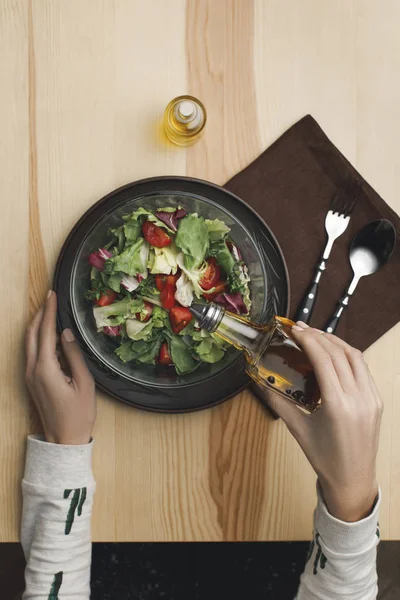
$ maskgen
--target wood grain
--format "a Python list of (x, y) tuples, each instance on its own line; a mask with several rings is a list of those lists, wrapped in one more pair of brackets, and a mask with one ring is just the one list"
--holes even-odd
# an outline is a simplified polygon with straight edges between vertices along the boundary
[[(149, 175), (186, 174), (224, 183), (299, 118), (310, 111), (331, 138), (394, 209), (400, 212), (398, 155), (395, 141), (400, 137), (399, 36), (400, 4), (395, 0), (378, 3), (373, 0), (247, 0), (149, 0), (145, 3), (135, 0), (0, 0), (0, 197), (1, 207), (0, 268), (9, 285), (0, 289), (1, 306), (10, 317), (3, 324), (3, 346), (0, 363), (0, 462), (0, 541), (18, 540), (21, 480), (25, 435), (38, 426), (32, 416), (31, 425), (22, 376), (22, 337), (28, 318), (40, 303), (50, 282), (60, 246), (74, 223), (93, 202), (117, 186)], [(135, 411), (100, 393), (93, 468), (98, 485), (93, 520), (94, 541), (171, 540), (305, 540), (311, 535), (315, 477), (304, 456), (282, 422), (274, 422), (248, 392), (216, 408), (191, 415), (156, 415)], [(383, 494), (381, 521), (384, 538), (400, 539), (400, 437), (396, 434), (400, 421), (400, 327), (394, 328), (367, 352), (367, 358), (386, 404), (378, 465)], [(187, 92), (200, 97), (209, 112), (204, 138), (189, 151), (166, 143), (161, 130), (163, 109), (172, 97)]]
[(22, 352), (23, 333), (27, 322), (28, 306), (28, 286), (29, 174), (28, 69), (28, 19), (27, 6), (24, 1), (11, 0), (0, 4), (0, 132), (0, 200), (1, 204), (0, 267), (4, 280), (0, 295), (3, 314), (0, 371), (0, 454), (1, 458), (0, 477), (0, 542), (17, 540), (18, 535), (20, 512), (20, 482), (23, 465), (23, 455), (29, 423), (29, 415), (23, 383)]

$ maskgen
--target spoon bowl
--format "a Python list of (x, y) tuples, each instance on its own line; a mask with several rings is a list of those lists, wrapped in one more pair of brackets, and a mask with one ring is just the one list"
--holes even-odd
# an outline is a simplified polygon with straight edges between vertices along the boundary
[(340, 317), (347, 306), (351, 296), (356, 288), (359, 281), (362, 277), (376, 273), (379, 269), (385, 265), (392, 255), (396, 241), (396, 232), (394, 227), (391, 222), (385, 219), (381, 219), (368, 224), (359, 232), (354, 237), (350, 248), (349, 257), (354, 276), (344, 296), (340, 301), (334, 314), (325, 327), (324, 330), (329, 333), (334, 333), (338, 325)]

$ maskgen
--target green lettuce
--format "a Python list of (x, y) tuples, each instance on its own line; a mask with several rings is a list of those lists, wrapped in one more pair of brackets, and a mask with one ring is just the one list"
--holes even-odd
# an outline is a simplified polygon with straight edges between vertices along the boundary
[(128, 220), (123, 227), (126, 239), (126, 245), (131, 245), (136, 242), (139, 237), (141, 233), (141, 223), (137, 220)]
[(167, 332), (170, 328), (168, 311), (158, 306), (154, 306), (151, 318), (148, 322), (144, 323), (136, 319), (128, 319), (126, 322), (126, 329), (128, 337), (133, 340), (143, 340), (148, 341), (155, 334), (154, 330), (166, 328)]
[(161, 248), (152, 248), (149, 254), (148, 267), (151, 274), (175, 274), (178, 268), (177, 261), (177, 257), (180, 252), (174, 244), (170, 244), (172, 245)]
[(211, 220), (206, 218), (205, 222), (207, 226), (209, 238), (211, 242), (220, 240), (224, 238), (226, 234), (230, 232), (230, 229), (222, 220), (216, 219)]
[(161, 335), (157, 335), (146, 341), (142, 340), (126, 342), (116, 349), (115, 352), (120, 359), (124, 362), (137, 361), (146, 364), (155, 364), (155, 358), (158, 354), (161, 346), (162, 340)]
[(227, 245), (225, 240), (221, 240), (212, 243), (210, 250), (210, 255), (215, 257), (218, 264), (222, 269), (226, 277), (228, 277), (232, 271), (235, 265), (235, 261)]
[(220, 344), (211, 336), (203, 338), (201, 342), (195, 347), (195, 351), (201, 361), (209, 363), (215, 363), (221, 360), (224, 355), (224, 351)]
[(198, 298), (202, 297), (204, 291), (201, 287), (199, 283), (203, 276), (207, 268), (207, 264), (205, 261), (198, 267), (193, 267), (187, 268), (186, 263), (186, 258), (182, 252), (177, 258), (177, 263), (179, 267), (186, 276), (191, 283), (193, 290), (195, 294)]
[(109, 288), (110, 288), (117, 293), (121, 292), (120, 291), (120, 284), (123, 277), (123, 274), (120, 272), (115, 272), (109, 276), (108, 281), (107, 283)]
[(188, 373), (196, 369), (200, 363), (193, 358), (188, 345), (179, 335), (171, 334), (168, 339), (169, 352), (174, 363), (178, 375)]
[(140, 299), (131, 300), (129, 297), (125, 299), (106, 306), (97, 306), (93, 308), (93, 313), (96, 323), (96, 327), (99, 329), (106, 326), (117, 326), (122, 324), (131, 316), (142, 309), (144, 300)]
[(192, 269), (201, 265), (204, 261), (209, 248), (209, 242), (208, 229), (204, 219), (194, 214), (190, 214), (179, 221), (175, 242), (177, 246), (181, 249), (185, 257), (185, 264), (188, 269)]
[(114, 254), (116, 254), (122, 252), (125, 246), (126, 236), (125, 238), (124, 227), (123, 225), (119, 227), (114, 229), (110, 229), (110, 232), (113, 236), (112, 245), (116, 246), (115, 247), (115, 251)]
[(139, 238), (135, 243), (128, 247), (122, 252), (120, 254), (109, 259), (105, 262), (104, 271), (107, 273), (123, 272), (130, 276), (135, 276), (139, 273), (147, 277), (147, 265), (149, 250), (149, 245), (143, 238)]

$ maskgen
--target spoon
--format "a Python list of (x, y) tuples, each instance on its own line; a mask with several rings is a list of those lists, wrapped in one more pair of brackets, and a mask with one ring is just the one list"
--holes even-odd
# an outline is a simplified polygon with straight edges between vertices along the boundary
[(381, 219), (368, 224), (360, 231), (354, 237), (350, 248), (349, 257), (354, 276), (344, 296), (340, 301), (334, 314), (325, 326), (324, 331), (330, 333), (334, 333), (338, 325), (341, 316), (357, 286), (360, 279), (365, 276), (370, 275), (378, 271), (388, 260), (391, 256), (395, 247), (396, 237), (396, 232), (394, 227), (390, 221)]

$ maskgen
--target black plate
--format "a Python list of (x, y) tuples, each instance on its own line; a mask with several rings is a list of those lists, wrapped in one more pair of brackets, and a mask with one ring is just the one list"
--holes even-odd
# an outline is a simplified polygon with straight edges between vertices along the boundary
[(231, 193), (216, 185), (196, 179), (183, 177), (156, 177), (132, 183), (112, 192), (96, 203), (82, 216), (69, 235), (62, 249), (56, 266), (54, 288), (58, 294), (59, 310), (58, 316), (60, 329), (71, 328), (81, 345), (89, 367), (99, 387), (121, 400), (141, 409), (160, 412), (189, 412), (213, 406), (236, 394), (250, 382), (245, 372), (245, 358), (232, 348), (218, 365), (203, 365), (193, 373), (179, 378), (171, 367), (160, 370), (150, 366), (123, 365), (113, 354), (115, 342), (106, 336), (96, 336), (90, 305), (83, 300), (83, 294), (88, 282), (89, 269), (87, 259), (88, 253), (106, 241), (108, 225), (116, 226), (121, 215), (141, 205), (162, 206), (168, 203), (182, 204), (193, 211), (193, 207), (206, 218), (219, 216), (232, 227), (232, 237), (241, 249), (252, 276), (251, 288), (254, 306), (251, 317), (262, 323), (275, 314), (287, 316), (289, 297), (289, 282), (286, 264), (280, 248), (274, 236), (264, 221), (247, 204)]

